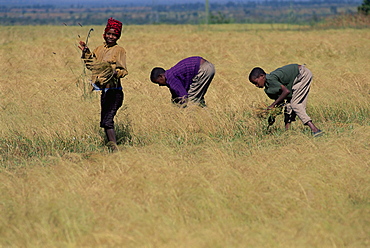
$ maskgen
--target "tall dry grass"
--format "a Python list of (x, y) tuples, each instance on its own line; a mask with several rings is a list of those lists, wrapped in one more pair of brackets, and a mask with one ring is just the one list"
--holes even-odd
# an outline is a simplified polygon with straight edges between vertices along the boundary
[[(313, 30), (275, 24), (271, 25), (149, 26), (127, 26), (119, 43), (127, 50), (129, 75), (124, 79), (125, 102), (116, 119), (120, 152), (111, 155), (104, 149), (104, 136), (99, 127), (99, 93), (88, 93), (88, 73), (84, 70), (77, 45), (91, 27), (0, 27), (0, 63), (2, 69), (0, 111), (0, 193), (0, 246), (5, 247), (368, 247), (370, 242), (369, 175), (369, 108), (370, 34), (369, 29)], [(308, 130), (297, 120), (290, 132), (284, 132), (281, 115), (271, 130), (266, 130), (267, 123), (253, 115), (254, 106), (269, 101), (262, 91), (246, 81), (252, 67), (260, 66), (269, 71), (288, 63), (304, 63), (313, 71), (314, 79), (308, 103), (308, 112), (318, 126), (326, 131), (326, 136), (313, 139)], [(153, 66), (170, 67), (183, 58), (192, 55), (203, 56), (216, 65), (216, 76), (206, 96), (208, 108), (202, 109), (195, 108), (179, 109), (171, 105), (168, 90), (149, 83), (149, 73)], [(89, 41), (91, 48), (101, 44), (103, 26), (96, 26)]]

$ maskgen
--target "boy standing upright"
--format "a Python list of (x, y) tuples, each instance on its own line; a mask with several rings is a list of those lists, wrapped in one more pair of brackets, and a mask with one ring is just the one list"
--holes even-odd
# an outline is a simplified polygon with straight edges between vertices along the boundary
[(82, 51), (82, 58), (84, 61), (87, 68), (93, 72), (92, 78), (92, 82), (95, 87), (102, 91), (101, 96), (101, 114), (100, 127), (104, 128), (105, 133), (109, 142), (107, 144), (113, 152), (118, 150), (113, 119), (119, 109), (122, 105), (124, 96), (120, 80), (128, 74), (126, 63), (126, 53), (125, 49), (118, 45), (117, 40), (121, 37), (122, 24), (120, 21), (110, 18), (107, 23), (103, 36), (105, 43), (95, 49), (92, 53), (85, 42), (81, 41), (79, 42), (80, 46), (79, 47)]
[(314, 136), (320, 136), (324, 133), (314, 125), (311, 119), (306, 112), (306, 107), (307, 99), (313, 75), (311, 71), (303, 65), (293, 64), (289, 64), (275, 70), (269, 74), (266, 74), (262, 68), (257, 67), (252, 70), (249, 75), (249, 81), (257, 87), (259, 88), (263, 88), (268, 97), (275, 100), (268, 108), (271, 109), (286, 101), (284, 117), (285, 129), (288, 130), (292, 121), (295, 121), (295, 117), (298, 116), (305, 125), (309, 126)]

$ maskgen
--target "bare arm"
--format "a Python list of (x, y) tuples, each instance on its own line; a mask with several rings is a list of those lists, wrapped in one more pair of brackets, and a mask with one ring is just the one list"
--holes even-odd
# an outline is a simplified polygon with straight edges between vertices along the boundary
[(269, 109), (276, 107), (279, 103), (283, 102), (283, 101), (290, 93), (290, 91), (286, 86), (282, 85), (281, 86), (282, 93), (281, 94), (268, 108), (271, 108)]
[(90, 70), (92, 70), (92, 67), (91, 67), (93, 60), (93, 55), (89, 48), (87, 46), (85, 42), (80, 40), (78, 48), (82, 50), (82, 53), (81, 58), (85, 64), (86, 68)]

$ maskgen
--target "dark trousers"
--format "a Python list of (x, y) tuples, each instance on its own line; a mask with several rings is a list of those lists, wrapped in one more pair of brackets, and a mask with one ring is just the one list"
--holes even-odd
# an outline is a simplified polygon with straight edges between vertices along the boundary
[(114, 127), (114, 117), (116, 114), (119, 108), (122, 106), (124, 97), (123, 91), (119, 89), (110, 89), (106, 91), (103, 90), (101, 96), (101, 116), (100, 127), (107, 129), (113, 129)]

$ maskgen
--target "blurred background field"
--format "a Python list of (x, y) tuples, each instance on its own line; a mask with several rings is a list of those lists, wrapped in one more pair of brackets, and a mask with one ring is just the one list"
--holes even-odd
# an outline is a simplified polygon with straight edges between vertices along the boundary
[[(179, 25), (126, 26), (118, 43), (126, 49), (129, 74), (123, 81), (125, 96), (124, 106), (118, 113), (116, 121), (120, 152), (111, 155), (105, 148), (104, 136), (99, 127), (99, 93), (89, 91), (89, 73), (83, 69), (77, 42), (85, 39), (90, 28), (94, 28), (88, 44), (93, 48), (101, 44), (104, 26), (0, 26), (0, 51), (2, 76), (0, 80), (0, 195), (0, 246), (9, 247), (368, 247), (370, 243), (369, 163), (370, 131), (369, 105), (370, 83), (370, 33), (368, 29), (319, 29), (283, 24), (221, 24), (203, 26)], [(252, 67), (259, 66), (269, 72), (288, 63), (306, 64), (314, 75), (307, 111), (317, 126), (326, 132), (325, 136), (315, 139), (298, 120), (290, 131), (284, 132), (282, 116), (278, 116), (275, 124), (267, 131), (267, 121), (255, 117), (254, 110), (259, 104), (271, 102), (262, 91), (248, 82), (247, 77)], [(181, 59), (198, 54), (216, 65), (216, 75), (206, 96), (207, 108), (179, 109), (171, 105), (169, 90), (150, 83), (149, 74), (152, 67), (161, 66), (168, 69)]]

